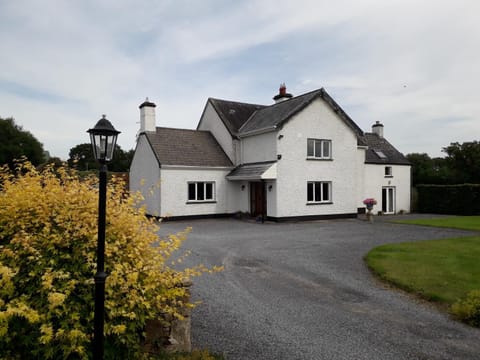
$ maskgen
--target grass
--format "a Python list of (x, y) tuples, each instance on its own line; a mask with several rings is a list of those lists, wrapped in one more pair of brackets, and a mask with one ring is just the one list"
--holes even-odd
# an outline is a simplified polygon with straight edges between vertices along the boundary
[[(375, 248), (366, 255), (365, 259), (369, 268), (381, 278), (407, 291), (417, 294), (426, 299), (451, 305), (460, 299), (464, 299), (470, 291), (480, 289), (480, 236), (467, 237), (385, 245)], [(439, 218), (396, 221), (400, 223), (480, 231), (480, 216), (459, 216)]]
[(480, 231), (480, 216), (459, 216), (457, 217), (450, 217), (427, 219), (406, 220), (396, 221), (394, 222), (398, 223), (420, 225), (429, 226), (451, 228), (467, 230)]
[(426, 299), (451, 305), (458, 300), (464, 298), (470, 290), (480, 289), (480, 236), (456, 238), (387, 245), (380, 246), (370, 251), (365, 258), (369, 268), (381, 278), (407, 291), (417, 294)]

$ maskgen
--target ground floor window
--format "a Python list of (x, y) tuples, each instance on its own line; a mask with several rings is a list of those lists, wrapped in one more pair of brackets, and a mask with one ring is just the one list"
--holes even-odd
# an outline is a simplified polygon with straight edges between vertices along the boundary
[(193, 202), (193, 201), (197, 202), (206, 201), (215, 201), (215, 182), (188, 182), (188, 201)]
[(331, 197), (332, 189), (332, 183), (328, 181), (313, 181), (311, 182), (307, 182), (307, 203), (328, 203), (332, 201), (332, 195)]

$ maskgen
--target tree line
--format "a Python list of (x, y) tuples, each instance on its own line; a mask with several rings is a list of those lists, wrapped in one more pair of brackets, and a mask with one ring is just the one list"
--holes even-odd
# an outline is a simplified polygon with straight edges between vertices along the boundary
[(412, 185), (425, 184), (450, 185), (455, 184), (480, 184), (480, 141), (462, 142), (455, 142), (441, 149), (447, 156), (431, 158), (427, 153), (413, 153), (406, 155), (407, 159), (412, 163)]
[[(63, 161), (57, 157), (50, 157), (48, 153), (43, 149), (43, 144), (36, 139), (34, 135), (17, 124), (13, 118), (0, 118), (0, 165), (6, 164), (12, 169), (15, 165), (15, 160), (25, 157), (35, 166), (42, 166), (51, 163), (59, 164)], [(70, 149), (69, 154), (68, 165), (81, 171), (85, 171), (98, 169), (99, 166), (94, 157), (90, 143), (83, 143), (75, 146)], [(114, 158), (109, 165), (109, 170), (115, 172), (127, 172), (134, 154), (134, 150), (125, 151), (118, 145), (116, 145)]]

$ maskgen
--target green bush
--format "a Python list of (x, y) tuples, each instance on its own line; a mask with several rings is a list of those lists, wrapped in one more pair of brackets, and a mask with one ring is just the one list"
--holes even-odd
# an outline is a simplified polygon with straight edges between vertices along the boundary
[(474, 290), (469, 292), (466, 298), (457, 302), (452, 305), (451, 310), (452, 314), (453, 314), (462, 321), (476, 327), (480, 327), (480, 290)]
[[(81, 180), (75, 171), (63, 167), (56, 169), (50, 166), (39, 172), (30, 163), (19, 163), (14, 174), (6, 167), (0, 168), (0, 355), (7, 359), (90, 359), (93, 330), (94, 292), (93, 276), (96, 271), (97, 217), (98, 211), (98, 182), (94, 176)], [(164, 312), (181, 319), (180, 307), (192, 305), (183, 303), (186, 291), (182, 284), (191, 277), (210, 270), (200, 266), (179, 271), (172, 268), (170, 256), (180, 247), (186, 233), (171, 236), (167, 239), (158, 239), (156, 224), (145, 216), (144, 211), (136, 206), (138, 200), (126, 194), (121, 180), (113, 178), (109, 183), (107, 198), (106, 270), (109, 275), (106, 282), (105, 359), (136, 359), (145, 357), (142, 344), (146, 320), (159, 318)]]
[(480, 184), (461, 184), (457, 185), (419, 185), (416, 187), (417, 193), (417, 211), (423, 213), (432, 213), (458, 215), (480, 215)]

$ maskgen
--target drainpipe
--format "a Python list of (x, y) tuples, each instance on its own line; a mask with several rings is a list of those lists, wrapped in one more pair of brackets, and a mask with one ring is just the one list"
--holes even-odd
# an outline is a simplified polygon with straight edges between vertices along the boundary
[(264, 201), (262, 211), (262, 224), (264, 223), (266, 215), (267, 203), (267, 194), (266, 181), (262, 179), (261, 181), (263, 186), (264, 195), (263, 200)]

